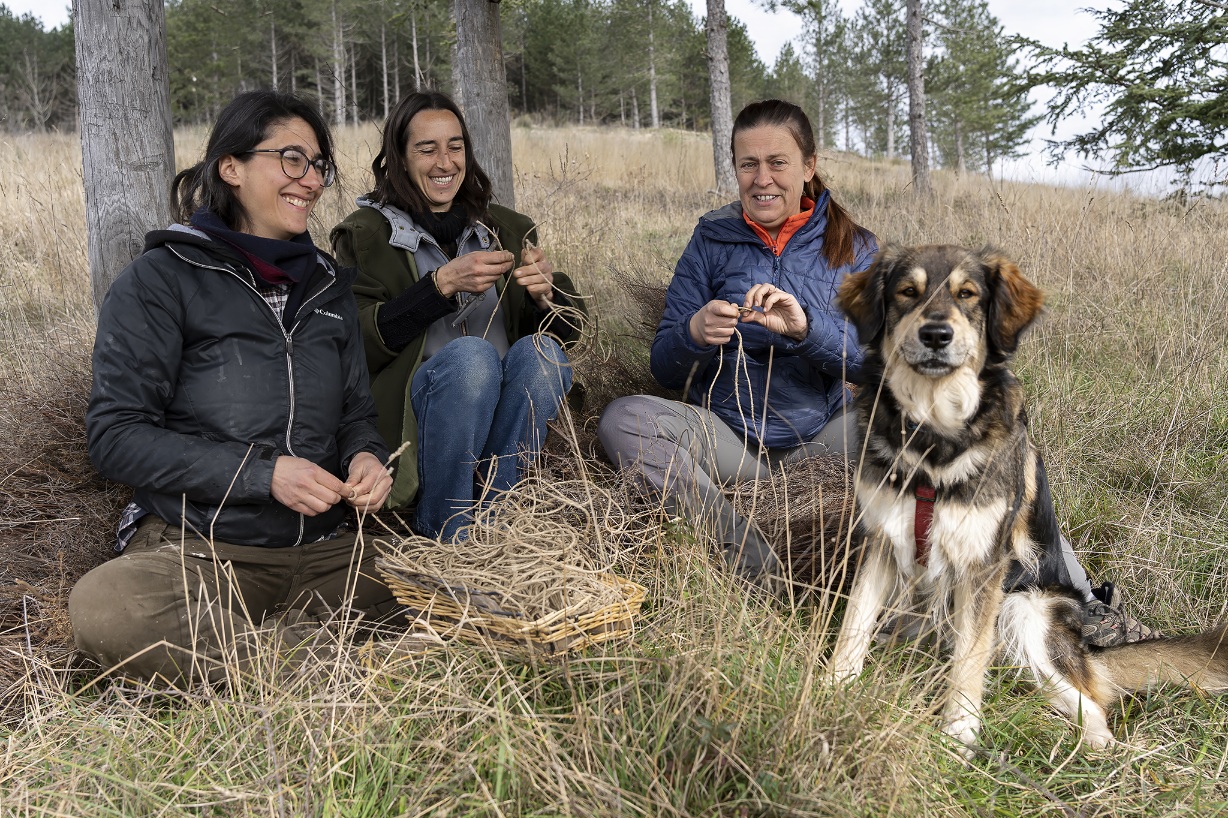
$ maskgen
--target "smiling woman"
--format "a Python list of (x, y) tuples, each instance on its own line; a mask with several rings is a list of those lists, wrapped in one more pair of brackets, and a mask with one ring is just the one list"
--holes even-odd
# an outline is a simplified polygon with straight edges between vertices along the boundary
[(676, 269), (650, 355), (653, 374), (665, 388), (687, 389), (686, 404), (649, 396), (629, 396), (610, 403), (597, 432), (612, 460), (637, 472), (648, 486), (661, 494), (672, 513), (681, 513), (712, 531), (739, 575), (760, 586), (776, 586), (782, 569), (771, 545), (753, 522), (738, 515), (721, 492), (721, 484), (766, 477), (774, 468), (822, 453), (850, 451), (854, 438), (844, 382), (856, 374), (862, 357), (856, 341), (832, 301), (845, 274), (868, 268), (877, 245), (872, 234), (857, 225), (831, 196), (816, 171), (817, 156), (811, 124), (800, 108), (782, 100), (766, 100), (746, 106), (734, 122), (731, 151), (739, 187), (739, 201), (703, 216)]
[(181, 223), (146, 236), (146, 251), (117, 278), (101, 308), (93, 357), (93, 389), (86, 419), (91, 460), (105, 477), (134, 487), (133, 501), (122, 517), (116, 548), (122, 555), (82, 577), (69, 598), (76, 644), (86, 654), (126, 675), (177, 683), (225, 678), (224, 657), (246, 655), (251, 630), (286, 610), (309, 619), (332, 615), (348, 604), (372, 620), (395, 609), (391, 591), (374, 579), (373, 552), (362, 558), (353, 513), (380, 506), (389, 493), (388, 450), (376, 429), (349, 275), (315, 248), (306, 224), (323, 188), (333, 182), (332, 140), (316, 109), (291, 95), (257, 91), (239, 96), (223, 110), (211, 133), (203, 161), (179, 174), (174, 184)]
[(542, 447), (548, 421), (555, 417), (573, 379), (564, 347), (579, 336), (579, 328), (559, 311), (566, 307), (573, 316), (582, 305), (569, 278), (557, 272), (537, 245), (536, 226), (529, 218), (492, 202), (491, 184), (474, 157), (468, 130), (458, 107), (444, 94), (413, 93), (398, 102), (385, 124), (380, 152), (372, 164), (376, 187), (357, 201), (359, 208), (331, 232), (338, 259), (359, 269), (355, 286), (380, 429), (387, 440), (403, 447), (388, 507), (413, 512), (413, 527), (421, 534), (446, 540), (464, 538), (476, 500), (511, 488)]

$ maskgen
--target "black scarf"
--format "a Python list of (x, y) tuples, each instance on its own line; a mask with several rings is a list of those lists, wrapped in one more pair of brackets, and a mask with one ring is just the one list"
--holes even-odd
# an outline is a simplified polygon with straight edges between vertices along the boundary
[(454, 258), (457, 253), (459, 239), (464, 230), (469, 224), (469, 220), (464, 208), (454, 204), (449, 210), (442, 212), (429, 211), (425, 213), (416, 213), (413, 217), (415, 222), (427, 233), (433, 237), (449, 258)]
[(211, 237), (228, 245), (239, 251), (252, 262), (252, 266), (257, 275), (268, 284), (296, 284), (306, 279), (317, 265), (317, 250), (308, 231), (287, 240), (270, 239), (232, 230), (212, 211), (201, 209), (191, 215), (190, 224), (206, 233)]

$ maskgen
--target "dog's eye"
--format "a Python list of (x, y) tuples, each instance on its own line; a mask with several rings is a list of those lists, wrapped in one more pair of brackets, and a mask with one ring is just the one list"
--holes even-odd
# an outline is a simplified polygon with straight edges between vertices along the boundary
[(915, 298), (918, 294), (918, 290), (913, 285), (909, 285), (899, 290), (900, 294), (908, 298)]
[(961, 288), (957, 295), (960, 300), (973, 298), (977, 296), (977, 292), (975, 290), (968, 288)]

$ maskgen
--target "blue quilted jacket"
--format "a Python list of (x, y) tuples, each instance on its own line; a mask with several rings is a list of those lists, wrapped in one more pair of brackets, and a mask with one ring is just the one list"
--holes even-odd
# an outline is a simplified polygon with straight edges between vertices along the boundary
[[(866, 233), (856, 238), (854, 263), (831, 269), (822, 253), (829, 193), (823, 192), (806, 224), (789, 241), (778, 258), (744, 221), (740, 202), (703, 215), (678, 263), (667, 294), (665, 311), (652, 345), (651, 364), (654, 377), (666, 388), (687, 389), (687, 402), (707, 407), (731, 427), (768, 448), (797, 446), (816, 435), (841, 406), (845, 398), (844, 380), (854, 380), (862, 360), (855, 331), (834, 304), (835, 291), (846, 274), (868, 268), (877, 247), (873, 237)], [(809, 318), (808, 337), (797, 342), (752, 323), (739, 323), (739, 334), (721, 348), (695, 345), (687, 326), (692, 316), (710, 300), (719, 299), (741, 304), (751, 286), (767, 281), (796, 297)]]

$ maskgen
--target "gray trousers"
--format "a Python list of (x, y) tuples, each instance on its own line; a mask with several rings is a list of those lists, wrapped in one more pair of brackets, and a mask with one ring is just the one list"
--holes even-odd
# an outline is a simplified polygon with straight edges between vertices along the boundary
[(303, 627), (282, 636), (283, 640), (300, 639), (345, 606), (364, 614), (367, 622), (401, 615), (391, 590), (375, 576), (374, 559), (378, 556), (370, 543), (358, 554), (355, 533), (291, 548), (269, 548), (205, 541), (150, 514), (144, 518), (123, 554), (91, 570), (75, 584), (69, 599), (69, 612), (77, 648), (119, 675), (178, 685), (202, 681), (222, 682), (234, 668), (242, 669), (248, 664), (253, 634), (284, 614)]
[[(847, 458), (859, 451), (860, 443), (855, 416), (850, 412), (837, 413), (816, 436), (801, 446), (766, 450), (730, 427), (707, 409), (653, 396), (635, 395), (611, 401), (599, 421), (598, 436), (611, 460), (619, 467), (636, 471), (648, 487), (660, 495), (671, 513), (679, 513), (713, 532), (728, 561), (738, 573), (753, 580), (782, 570), (773, 548), (754, 523), (739, 516), (721, 490), (722, 485), (769, 477), (773, 470), (822, 454), (842, 454)], [(1064, 535), (1061, 539), (1063, 557), (1075, 587), (1091, 599), (1090, 581)]]

